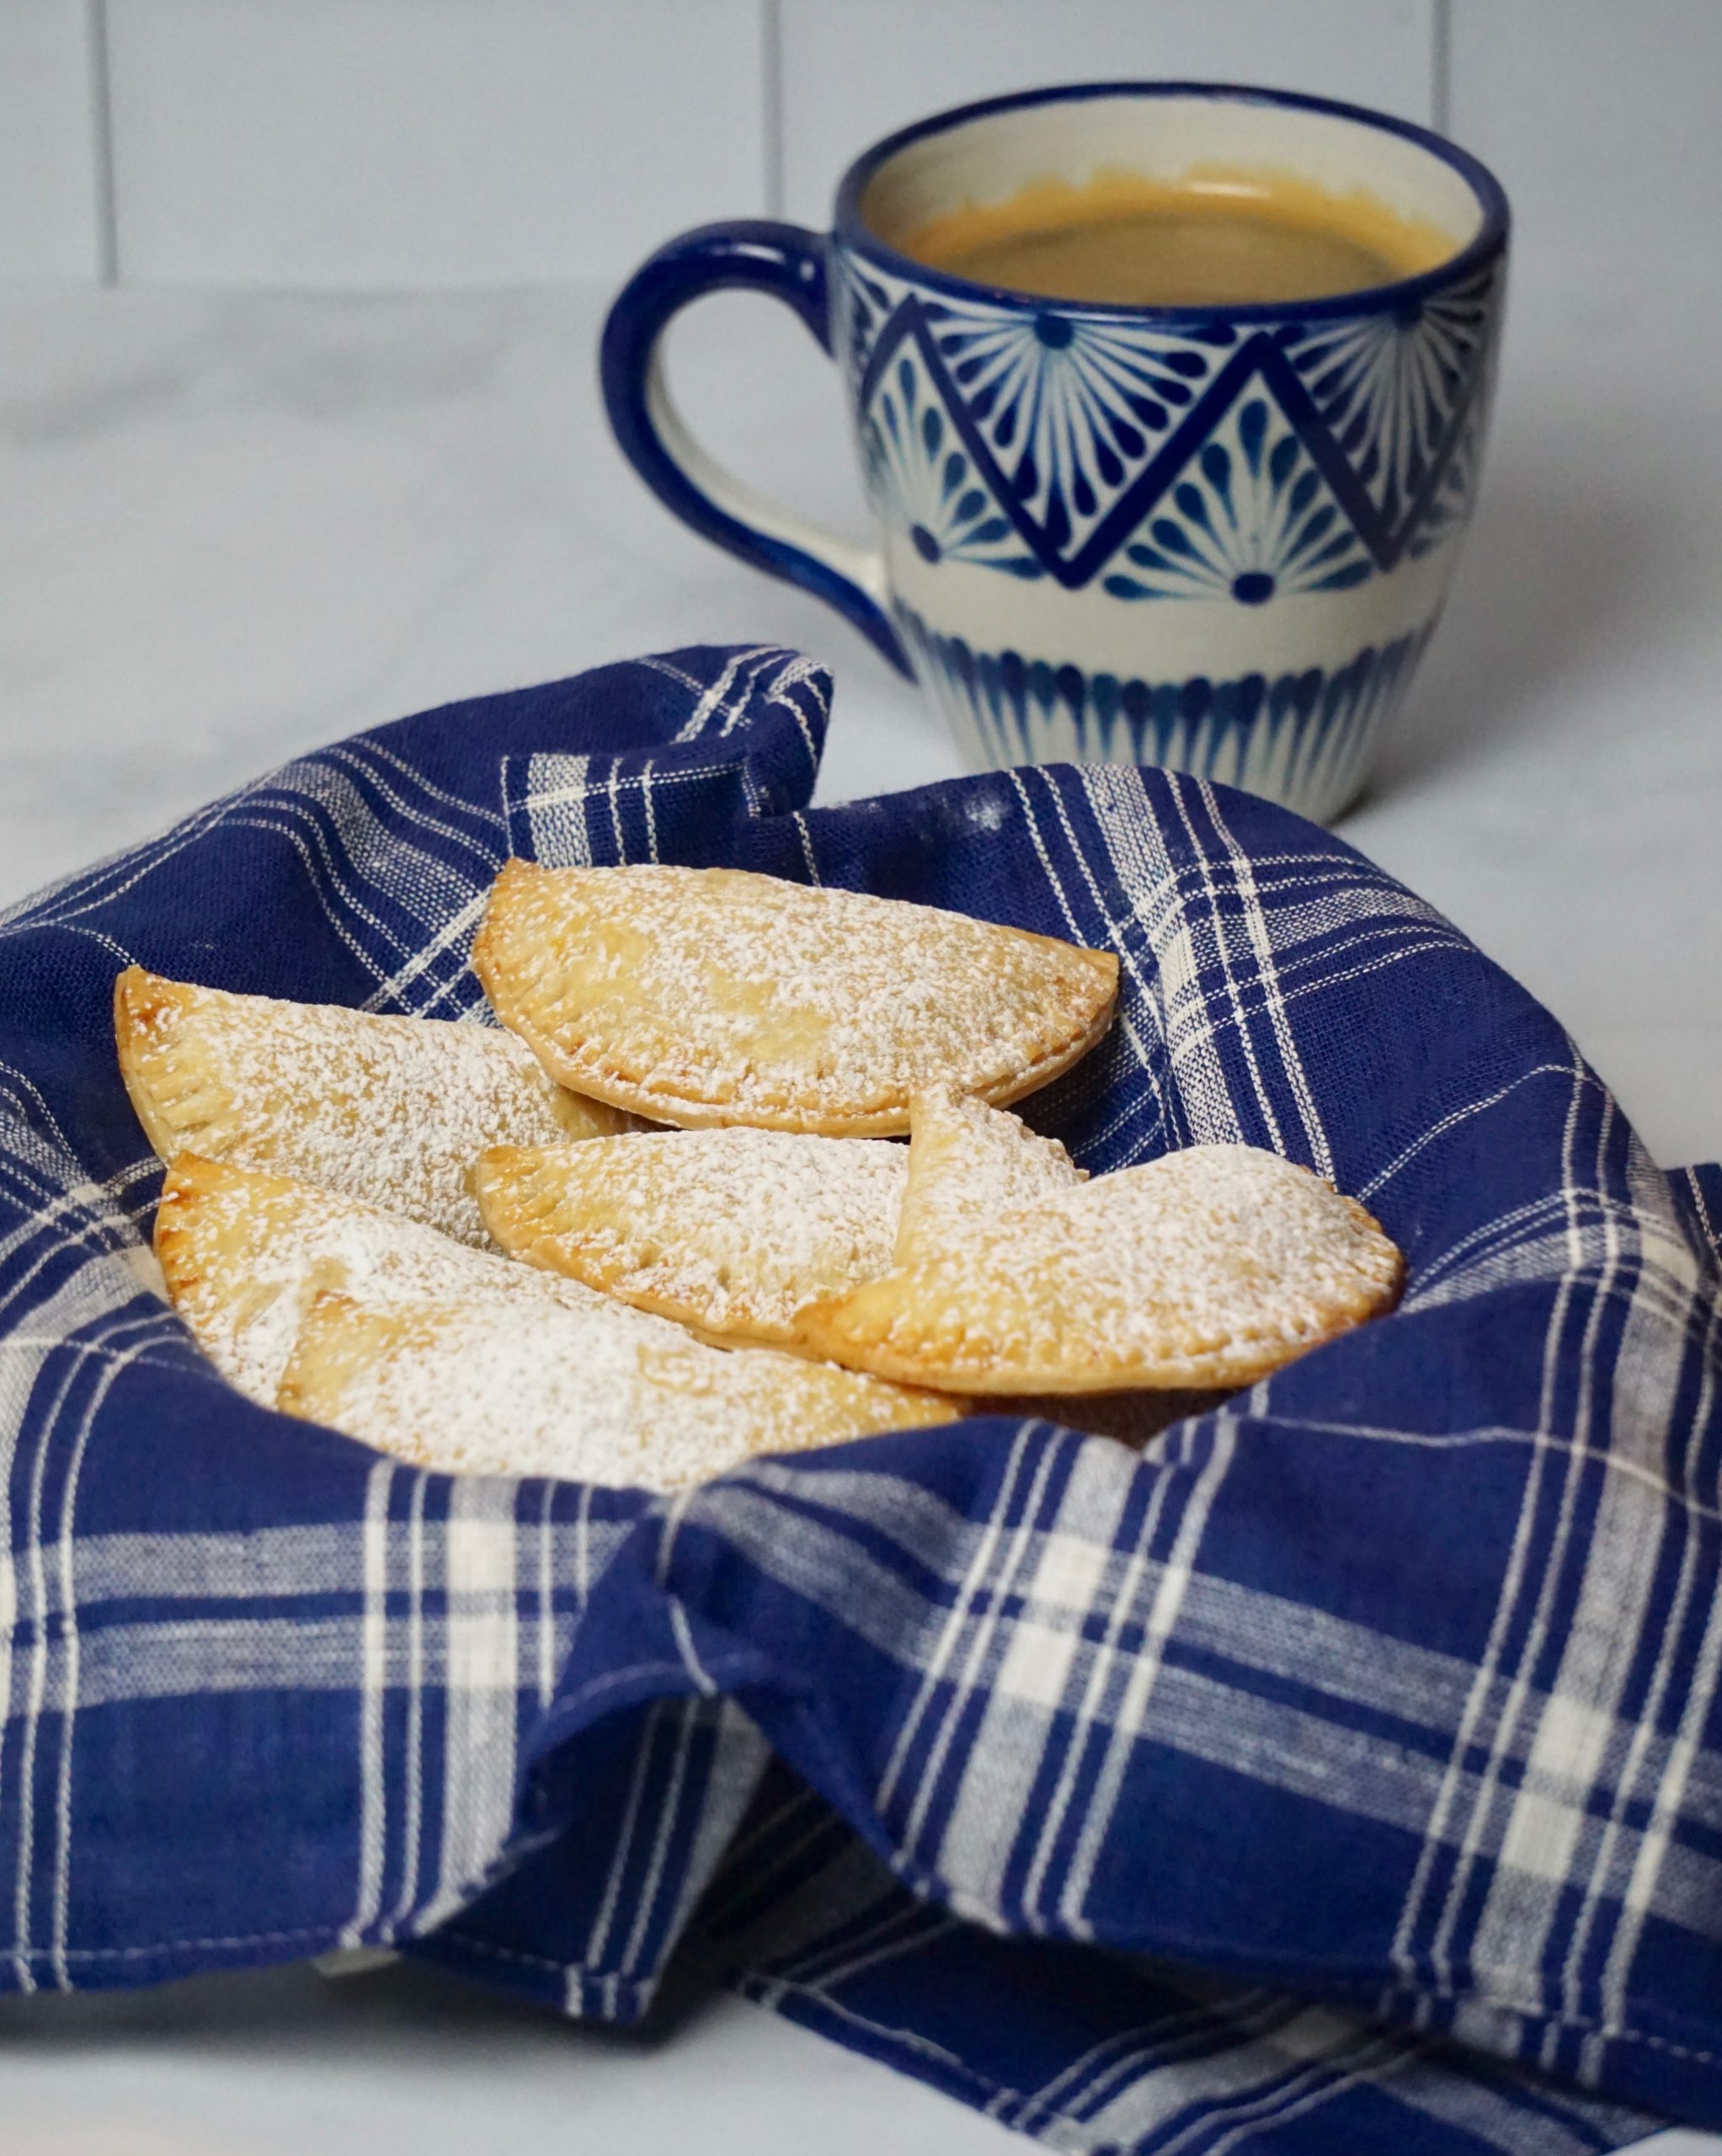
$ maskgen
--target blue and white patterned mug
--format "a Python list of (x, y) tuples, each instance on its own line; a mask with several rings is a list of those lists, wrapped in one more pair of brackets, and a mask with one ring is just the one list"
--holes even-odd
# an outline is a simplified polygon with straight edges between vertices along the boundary
[[(617, 440), (648, 485), (696, 531), (832, 602), (904, 672), (928, 684), (973, 760), (984, 766), (1073, 759), (1165, 764), (1239, 784), (1325, 820), (1353, 798), (1443, 603), (1475, 490), (1500, 326), (1508, 215), (1501, 186), (1481, 164), (1437, 136), (1387, 116), (1314, 98), (1215, 85), (1123, 83), (1061, 88), (996, 99), (924, 120), (865, 152), (840, 183), (833, 234), (753, 219), (711, 225), (673, 240), (643, 264), (614, 303), (602, 342), (603, 387)], [(1292, 174), (1337, 194), (1357, 189), (1451, 237), (1452, 254), (1423, 275), (1324, 300), (1192, 307), (1145, 307), (1048, 301), (929, 270), (882, 238), (1050, 178), (1075, 185), (1119, 168), (1165, 180), (1211, 163)], [(789, 303), (842, 368), (878, 546), (856, 548), (765, 503), (699, 450), (666, 395), (657, 344), (670, 317), (705, 292), (754, 287)]]

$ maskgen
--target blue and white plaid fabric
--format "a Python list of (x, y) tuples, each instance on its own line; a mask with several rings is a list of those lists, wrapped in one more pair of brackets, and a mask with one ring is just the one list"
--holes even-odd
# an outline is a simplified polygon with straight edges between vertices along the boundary
[[(706, 1955), (749, 1993), (1069, 2151), (1574, 2152), (1618, 2146), (1669, 2114), (1722, 2123), (1722, 1335), (1716, 1171), (1663, 1177), (1557, 1024), (1440, 917), (1334, 838), (1248, 797), (1151, 771), (1064, 768), (990, 775), (835, 810), (807, 810), (825, 724), (825, 677), (789, 652), (693, 650), (407, 720), (309, 758), (0, 918), (0, 1962), (15, 1989), (127, 1983), (390, 1941), (586, 2015), (637, 2015), (672, 1951)], [(564, 1484), (427, 1476), (246, 1404), (211, 1373), (157, 1293), (146, 1242), (158, 1175), (115, 1073), (110, 983), (128, 961), (219, 986), (482, 1022), (466, 951), (489, 879), (510, 851), (553, 862), (714, 861), (925, 900), (1119, 950), (1124, 1001), (1107, 1043), (1030, 1108), (1098, 1171), (1197, 1140), (1246, 1139), (1309, 1164), (1370, 1204), (1410, 1257), (1403, 1308), (1134, 1453), (1043, 1422), (990, 1418), (748, 1468), (673, 1503)]]

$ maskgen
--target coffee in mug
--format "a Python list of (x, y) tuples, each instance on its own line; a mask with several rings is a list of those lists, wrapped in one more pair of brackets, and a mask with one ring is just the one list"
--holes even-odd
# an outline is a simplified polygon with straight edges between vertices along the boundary
[(882, 234), (923, 265), (974, 283), (1046, 297), (1136, 307), (1201, 307), (1321, 298), (1398, 281), (1435, 268), (1453, 250), (1446, 232), (1360, 192), (1337, 195), (1289, 174), (1218, 168), (1164, 184), (1122, 170), (1106, 171), (1080, 187), (1047, 180), (996, 204), (968, 204), (909, 233)]

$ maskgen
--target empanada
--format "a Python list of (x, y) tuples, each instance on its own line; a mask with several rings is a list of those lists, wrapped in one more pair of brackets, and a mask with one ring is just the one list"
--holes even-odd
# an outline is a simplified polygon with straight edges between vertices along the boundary
[(1046, 1196), (966, 1234), (959, 1243), (804, 1314), (798, 1333), (808, 1351), (898, 1380), (978, 1395), (1068, 1395), (1144, 1387), (1210, 1388), (1245, 1385), (1393, 1305), (1402, 1281), (1401, 1256), (1368, 1213), (1307, 1171), (1257, 1148), (1224, 1144), (1194, 1147)]
[(948, 1422), (962, 1412), (959, 1403), (762, 1349), (715, 1349), (664, 1321), (599, 1297), (585, 1309), (515, 1301), (426, 1304), (381, 1310), (338, 1294), (323, 1294), (309, 1310), (278, 1394), (284, 1412), (322, 1422), (410, 1462), (440, 1470), (556, 1476), (602, 1484), (674, 1490), (723, 1472), (758, 1453), (805, 1450), (873, 1433)]
[(1016, 1115), (943, 1087), (921, 1091), (911, 1097), (909, 1164), (893, 1258), (895, 1267), (908, 1267), (954, 1246), (977, 1228), (1053, 1190), (1073, 1186), (1085, 1179), (1060, 1143), (1032, 1132)]
[(556, 1085), (518, 1039), (493, 1027), (387, 1016), (221, 991), (167, 980), (131, 966), (115, 982), (115, 1022), (120, 1071), (150, 1143), (165, 1161), (187, 1151), (293, 1177), (367, 1200), (479, 1246), (487, 1241), (464, 1176), (485, 1145), (557, 1142), (616, 1132), (628, 1118)]
[(496, 1147), (483, 1154), (470, 1180), (489, 1234), (508, 1252), (717, 1337), (781, 1342), (792, 1339), (797, 1313), (808, 1303), (843, 1292), (890, 1268), (909, 1155), (899, 1144), (740, 1128), (644, 1135), (549, 1148)]
[(155, 1221), (154, 1246), (174, 1306), (216, 1369), (254, 1401), (271, 1406), (295, 1336), (314, 1294), (328, 1287), (363, 1294), (371, 1301), (525, 1296), (541, 1305), (561, 1298), (592, 1299), (577, 1284), (463, 1245), (424, 1225), (355, 1199), (271, 1174), (182, 1155), (168, 1167)]
[(1117, 996), (1115, 956), (927, 907), (733, 870), (655, 866), (546, 869), (515, 860), (497, 879), (472, 961), (501, 1020), (529, 1043), (553, 1077), (582, 1092), (685, 1128), (744, 1123), (838, 1136), (893, 1135), (908, 1129), (909, 1093), (939, 1081), (1002, 1103), (1045, 1085), (1080, 1059), (1107, 1030)]

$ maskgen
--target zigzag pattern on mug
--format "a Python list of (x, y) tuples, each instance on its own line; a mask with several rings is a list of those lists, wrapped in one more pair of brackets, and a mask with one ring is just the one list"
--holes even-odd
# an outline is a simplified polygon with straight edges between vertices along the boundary
[[(1320, 515), (1324, 563), (1351, 583), (1427, 550), (1426, 524), (1452, 520), (1455, 477), (1490, 372), (1474, 360), (1498, 323), (1498, 280), (1493, 267), (1410, 309), (1273, 325), (1244, 337), (1224, 321), (1172, 330), (1042, 309), (969, 311), (911, 293), (901, 298), (871, 337), (850, 293), (850, 340), (868, 348), (859, 398), (871, 476), (930, 561), (950, 551), (1020, 575), (1048, 574), (1071, 590), (1090, 584), (1152, 515), (1195, 520), (1193, 551), (1160, 534), (1192, 574), (1142, 579), (1120, 597), (1193, 595), (1203, 582), (1260, 600), (1276, 588), (1332, 589), (1309, 574), (1310, 547), (1290, 545)], [(916, 498), (941, 510), (965, 502), (968, 526), (989, 527), (982, 544), (947, 546), (936, 525), (917, 512)], [(1223, 518), (1204, 570), (1202, 525), (1217, 505), (1250, 545), (1227, 547)], [(1234, 483), (1253, 496), (1244, 515), (1224, 497)], [(1254, 559), (1279, 545), (1291, 558)]]

